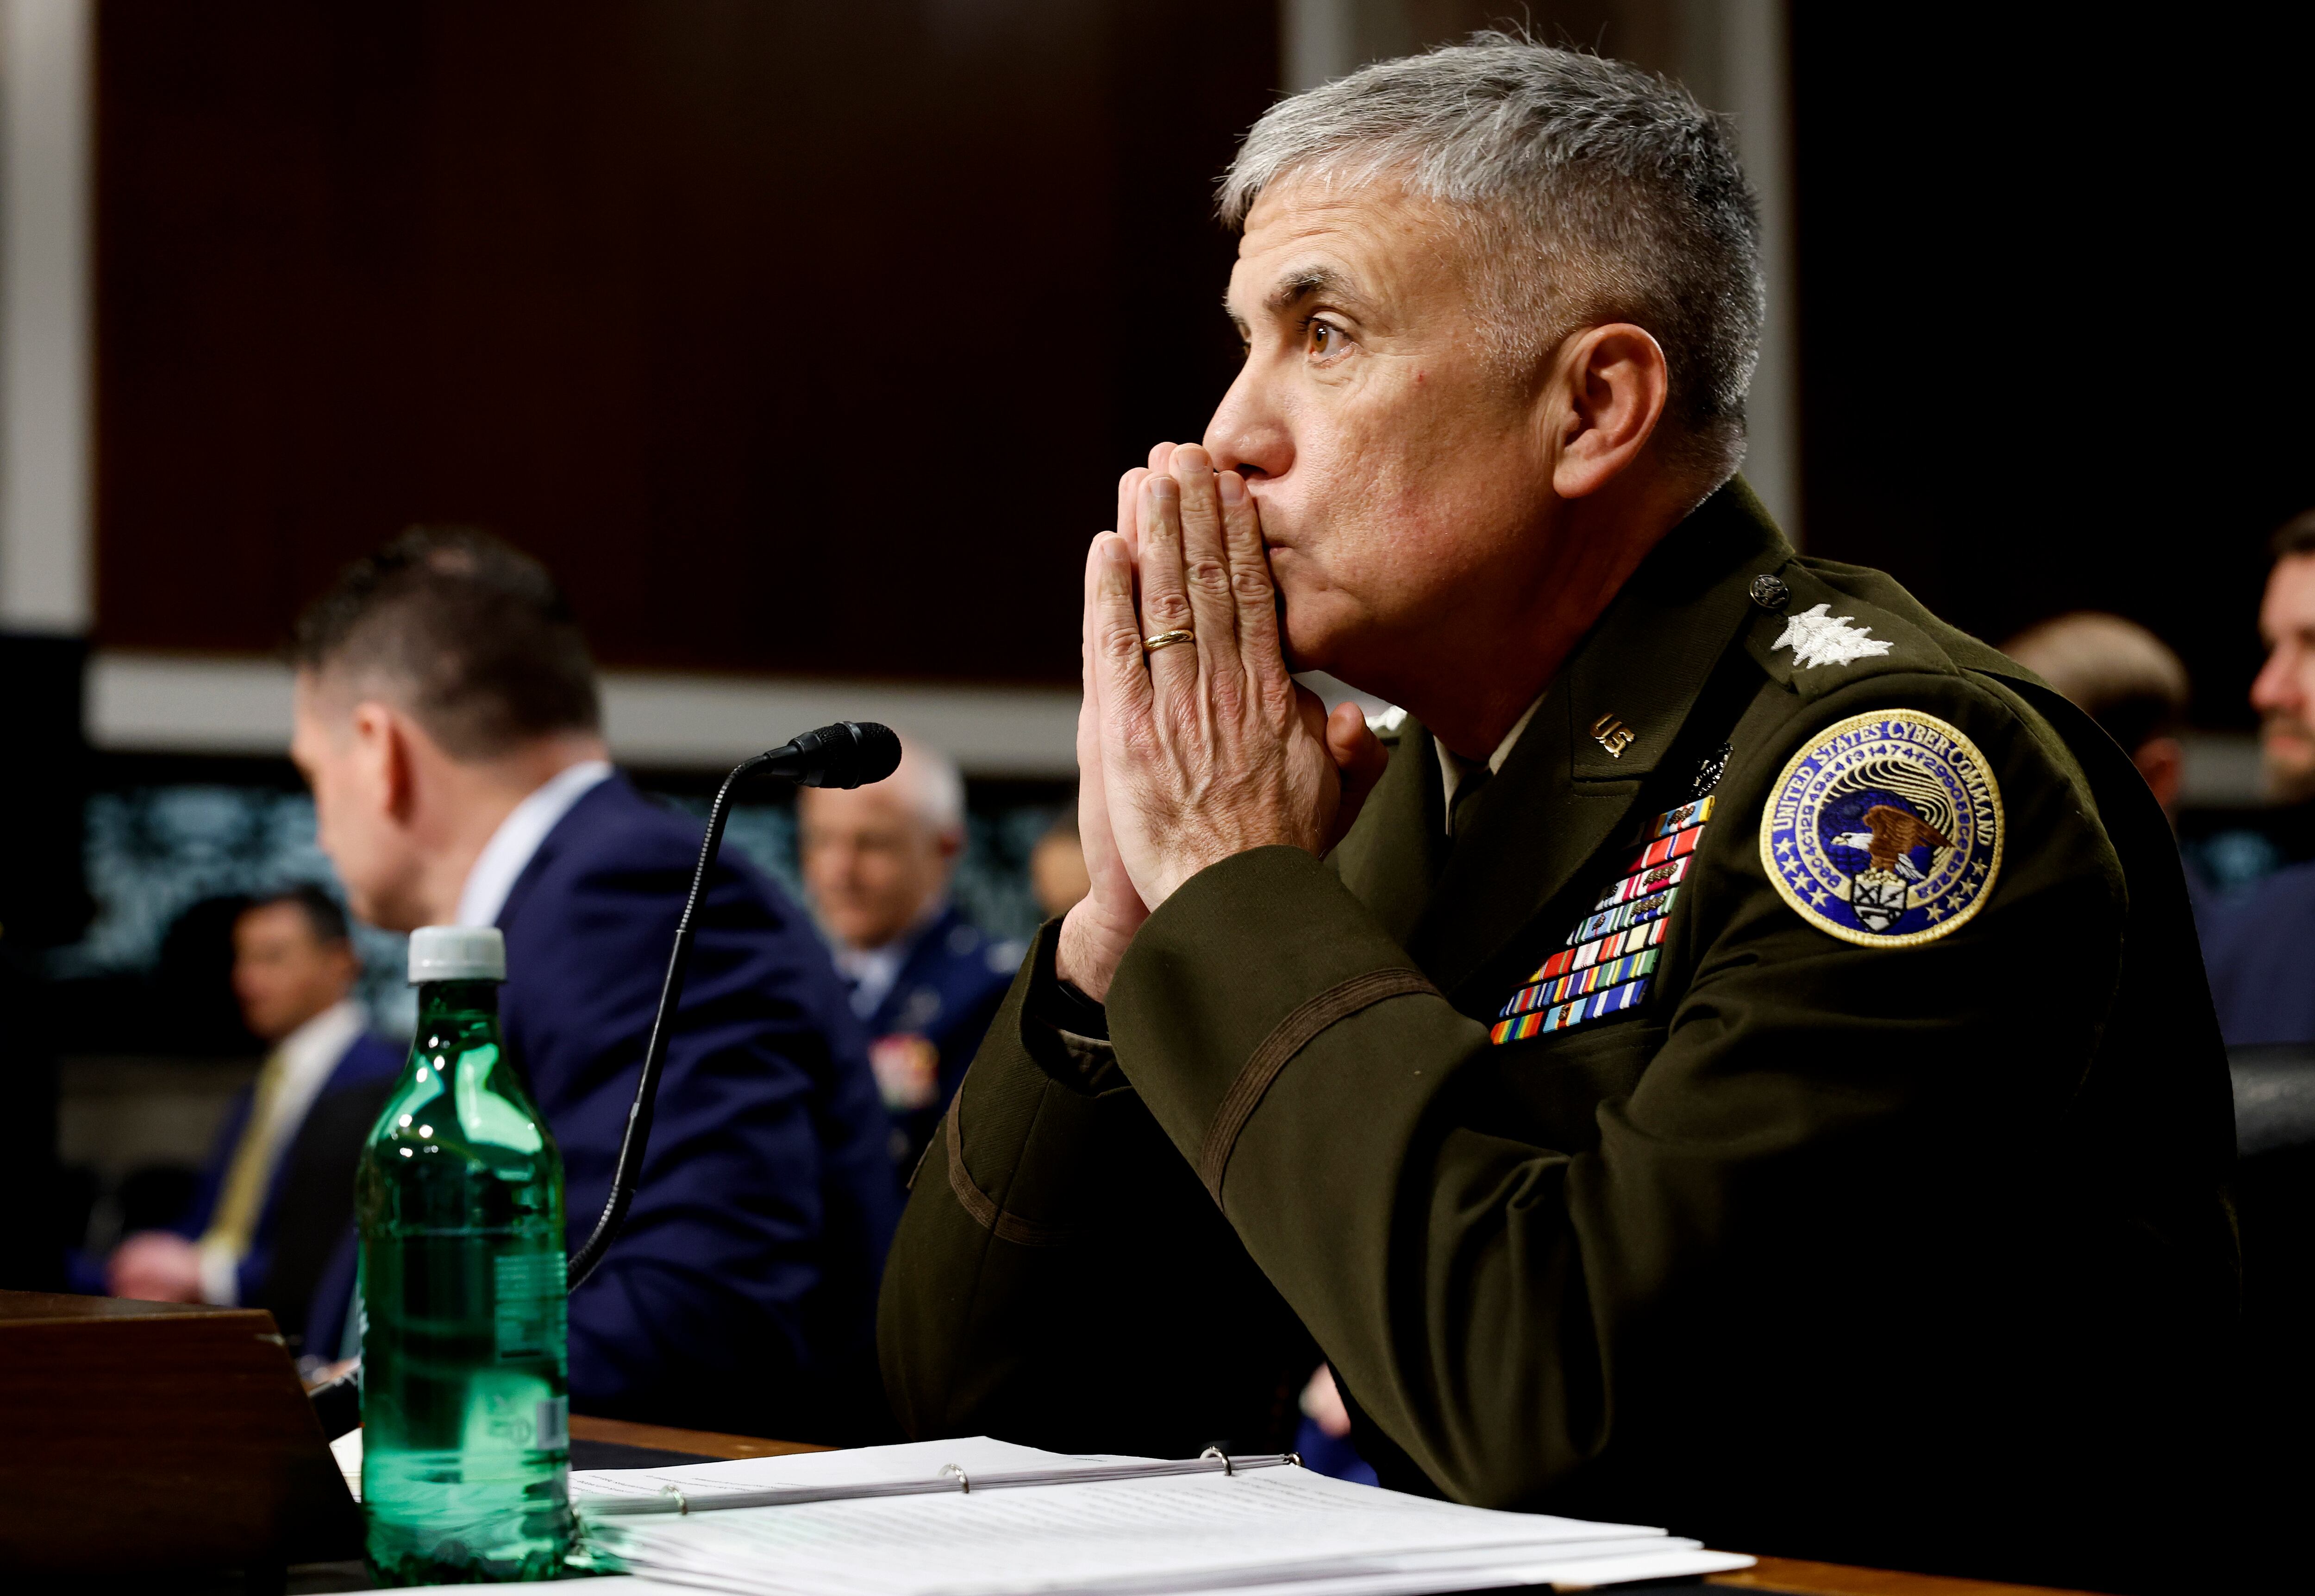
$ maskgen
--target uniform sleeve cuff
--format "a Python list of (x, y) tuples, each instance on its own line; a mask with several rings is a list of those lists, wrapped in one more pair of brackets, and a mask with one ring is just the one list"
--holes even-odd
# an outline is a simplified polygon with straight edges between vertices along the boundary
[(1104, 1006), (1058, 977), (1054, 964), (1061, 921), (1056, 918), (1041, 928), (1028, 964), (1027, 988), (1023, 994), (1018, 1023), (1023, 1047), (1051, 1078), (1074, 1091), (1098, 1092), (1120, 1084)]

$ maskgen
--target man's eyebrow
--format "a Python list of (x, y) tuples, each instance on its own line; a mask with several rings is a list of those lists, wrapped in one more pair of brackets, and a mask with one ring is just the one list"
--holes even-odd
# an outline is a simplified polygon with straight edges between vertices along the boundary
[[(1336, 270), (1326, 266), (1312, 266), (1294, 271), (1281, 279), (1263, 302), (1262, 310), (1272, 315), (1283, 315), (1308, 297), (1323, 296), (1339, 299), (1355, 306), (1360, 297), (1349, 277)], [(1233, 306), (1226, 290), (1221, 306), (1226, 316), (1243, 332), (1246, 324)]]
[(1306, 298), (1321, 295), (1353, 298), (1357, 297), (1347, 277), (1330, 267), (1312, 266), (1293, 272), (1280, 280), (1264, 301), (1264, 308), (1275, 314), (1288, 310)]

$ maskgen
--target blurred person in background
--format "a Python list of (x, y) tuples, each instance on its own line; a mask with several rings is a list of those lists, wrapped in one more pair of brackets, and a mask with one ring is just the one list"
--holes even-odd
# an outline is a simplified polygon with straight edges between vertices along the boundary
[(902, 763), (887, 781), (851, 790), (803, 788), (798, 794), (799, 848), (803, 882), (849, 990), (852, 1010), (868, 1026), (870, 1057), (879, 1092), (891, 1119), (889, 1152), (901, 1178), (909, 1175), (1011, 982), (1024, 951), (1019, 944), (994, 941), (966, 919), (952, 901), (949, 890), (965, 843), (963, 783), (953, 760), (913, 740), (904, 738)]
[(234, 926), (232, 985), (246, 1024), (271, 1049), (256, 1079), (232, 1106), (190, 1210), (176, 1229), (134, 1233), (115, 1248), (104, 1272), (110, 1294), (134, 1299), (267, 1308), (295, 1350), (301, 1347), (307, 1304), (352, 1214), (352, 1171), (359, 1148), (400, 1069), (402, 1051), (368, 1032), (364, 1012), (350, 995), (360, 969), (344, 912), (324, 891), (309, 883), (260, 900), (241, 911)]
[(1091, 883), (1073, 800), (1033, 847), (1029, 863), (1033, 894), (1046, 919), (1061, 918), (1089, 893)]
[[(2179, 657), (2150, 630), (2117, 615), (2084, 611), (2064, 615), (2031, 626), (2002, 645), (2002, 652), (2034, 672), (2089, 714), (2130, 756), (2166, 814), (2176, 825), (2185, 768), (2185, 749), (2178, 737), (2189, 711), (2192, 684)], [(2208, 927), (2217, 893), (2190, 860), (2183, 860), (2190, 900), (2199, 927)]]
[(2132, 758), (2167, 814), (2176, 819), (2184, 769), (2184, 750), (2177, 734), (2185, 723), (2190, 698), (2189, 678), (2180, 658), (2150, 630), (2116, 615), (2085, 611), (2064, 615), (2031, 626), (2002, 645), (2001, 651), (2036, 673), (2091, 715)]
[[(2300, 864), (2280, 871), (2224, 903), (2204, 927), (2205, 965), (2227, 1044), (2315, 1043), (2315, 864)], [(2315, 800), (2315, 510), (2285, 522), (2271, 542), (2274, 561), (2257, 619), (2269, 657), (2250, 687), (2250, 702), (2261, 718), (2261, 750), (2271, 796), (2282, 803)]]
[[(509, 976), (501, 994), (504, 1035), (562, 1151), (573, 1244), (590, 1231), (607, 1197), (674, 934), (700, 847), (701, 826), (647, 800), (608, 762), (592, 661), (562, 593), (541, 564), (484, 533), (417, 528), (352, 566), (297, 625), (294, 758), (315, 792), (319, 846), (334, 860), (358, 915), (397, 931), (441, 923), (499, 927), (506, 939)], [(779, 887), (726, 852), (712, 879), (657, 1100), (655, 1126), (625, 1231), (568, 1306), (572, 1405), (589, 1414), (834, 1441), (876, 1434), (889, 1423), (874, 1377), (870, 1316), (896, 1204), (880, 1111), (859, 1028), (822, 946)], [(345, 1305), (354, 1276), (350, 1237), (324, 1299)]]

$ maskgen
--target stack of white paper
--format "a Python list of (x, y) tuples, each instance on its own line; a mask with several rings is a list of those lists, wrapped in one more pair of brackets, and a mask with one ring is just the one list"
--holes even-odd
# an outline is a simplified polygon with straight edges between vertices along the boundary
[[(1077, 1459), (980, 1438), (658, 1469), (575, 1472), (572, 1487), (593, 1542), (648, 1579), (698, 1588), (787, 1596), (1142, 1596), (1182, 1591), (1213, 1596), (1396, 1596), (1521, 1585), (1584, 1586), (1717, 1572), (1751, 1563), (1650, 1529), (1463, 1507), (1339, 1482), (1291, 1467), (1112, 1480), (1069, 1479), (1028, 1486), (713, 1509), (716, 1494), (785, 1487), (814, 1490), (933, 1479), (949, 1464), (970, 1477), (1040, 1470), (1063, 1474), (1111, 1467), (1122, 1459)], [(670, 1497), (678, 1491), (690, 1512), (641, 1514), (603, 1510), (612, 1498)]]

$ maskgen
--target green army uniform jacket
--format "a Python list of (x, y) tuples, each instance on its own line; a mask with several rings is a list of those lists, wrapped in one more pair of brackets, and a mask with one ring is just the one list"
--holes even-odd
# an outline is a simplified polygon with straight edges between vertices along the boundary
[[(1272, 1450), (1292, 1433), (1294, 1393), (1323, 1354), (1353, 1408), (1356, 1442), (1390, 1483), (1477, 1503), (1654, 1523), (1746, 1549), (2122, 1587), (2147, 1583), (2151, 1540), (2213, 1466), (2213, 1414), (2236, 1299), (2228, 1079), (2170, 831), (2134, 768), (2088, 719), (2010, 661), (1933, 618), (1885, 575), (1797, 557), (1740, 482), (1718, 492), (1654, 550), (1565, 666), (1451, 841), (1432, 739), (1409, 723), (1364, 813), (1327, 861), (1280, 847), (1229, 857), (1183, 884), (1137, 935), (1107, 996), (1105, 1051), (1099, 1012), (1055, 981), (1047, 927), (918, 1171), (883, 1288), (879, 1348), (896, 1414), (918, 1437), (981, 1432), (1061, 1449), (1185, 1455), (1211, 1441)], [(1586, 947), (1617, 983), (1588, 993), (1541, 977)], [(1887, 937), (1864, 923), (1882, 891), (1913, 918)], [(2142, 1552), (2118, 1571), (2098, 1554), (2124, 1528)], [(1881, 802), (1838, 798), (1857, 759)]]

